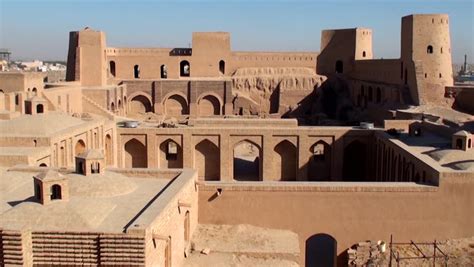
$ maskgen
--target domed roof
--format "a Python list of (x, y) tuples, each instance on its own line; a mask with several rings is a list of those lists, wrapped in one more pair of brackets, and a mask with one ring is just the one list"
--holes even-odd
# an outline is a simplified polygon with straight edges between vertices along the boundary
[(44, 98), (37, 95), (34, 96), (26, 100), (32, 102), (46, 102), (46, 98), (45, 100)]
[(104, 153), (103, 155), (102, 150), (96, 149), (89, 149), (84, 152), (76, 156), (77, 158), (90, 159), (103, 159), (104, 157)]
[(49, 169), (36, 175), (33, 177), (44, 182), (47, 181), (55, 181), (62, 180), (66, 179), (66, 177), (55, 170)]
[(128, 194), (136, 190), (137, 186), (135, 182), (130, 178), (118, 173), (111, 172), (107, 172), (107, 171), (102, 174), (93, 174), (90, 176), (85, 176), (77, 174), (69, 174), (70, 179), (69, 180), (70, 195), (73, 196), (102, 197), (111, 197)]
[(460, 136), (469, 137), (471, 134), (468, 132), (464, 130), (461, 130), (453, 134), (455, 136)]

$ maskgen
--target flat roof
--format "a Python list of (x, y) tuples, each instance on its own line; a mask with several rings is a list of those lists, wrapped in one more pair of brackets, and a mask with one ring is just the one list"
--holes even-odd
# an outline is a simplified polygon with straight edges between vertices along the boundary
[[(29, 228), (36, 231), (83, 231), (112, 232), (110, 233), (123, 232), (132, 221), (146, 209), (148, 204), (157, 198), (156, 197), (172, 180), (159, 178), (129, 177), (117, 172), (107, 171), (103, 174), (96, 174), (89, 176), (85, 176), (77, 174), (64, 174), (68, 179), (70, 197), (68, 201), (59, 200), (47, 205), (43, 205), (35, 201), (34, 196), (33, 176), (39, 173), (35, 171), (9, 171), (5, 169), (0, 170), (0, 228), (12, 230), (25, 228)], [(157, 200), (166, 201), (162, 199)]]

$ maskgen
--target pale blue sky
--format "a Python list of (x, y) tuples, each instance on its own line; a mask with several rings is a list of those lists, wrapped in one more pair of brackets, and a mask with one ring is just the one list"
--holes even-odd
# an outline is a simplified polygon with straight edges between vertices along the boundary
[(271, 1), (267, 0), (245, 1), (231, 0), (214, 1), (188, 0), (162, 1), (140, 0), (104, 0), (100, 1), (84, 0), (0, 0), (0, 47), (11, 49), (14, 58), (21, 59), (66, 60), (68, 45), (68, 32), (81, 29), (87, 26), (107, 32), (107, 46), (124, 47), (187, 47), (191, 42), (191, 32), (196, 31), (231, 31), (232, 50), (303, 51), (319, 51), (320, 43), (320, 33), (322, 29), (339, 28), (370, 27), (374, 33), (373, 40), (375, 58), (398, 58), (400, 53), (400, 20), (402, 16), (415, 13), (446, 13), (450, 15), (450, 24), (453, 58), (453, 62), (462, 62), (464, 53), (470, 55), (470, 61), (474, 62), (474, 0), (446, 0), (442, 1), (422, 0), (360, 0), (356, 1), (336, 0), (331, 1), (287, 0)]

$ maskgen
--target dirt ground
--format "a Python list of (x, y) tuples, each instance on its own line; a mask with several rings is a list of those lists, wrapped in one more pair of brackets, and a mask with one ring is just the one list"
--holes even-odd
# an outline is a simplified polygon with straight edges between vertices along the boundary
[[(439, 249), (447, 255), (448, 255), (447, 266), (466, 267), (474, 267), (474, 236), (469, 238), (453, 239), (452, 240), (440, 241)], [(401, 246), (396, 246), (393, 251), (400, 253), (400, 257), (404, 257), (423, 256), (414, 246), (405, 245)], [(412, 260), (401, 260), (399, 266), (406, 266), (433, 267), (433, 259), (414, 259)], [(417, 245), (426, 256), (433, 256), (433, 245)], [(384, 254), (384, 259), (381, 266), (389, 266), (389, 253), (388, 252)], [(446, 261), (442, 258), (436, 258), (436, 266), (446, 266)], [(397, 262), (392, 258), (392, 266), (397, 266)], [(441, 255), (440, 254), (437, 250), (437, 255)]]

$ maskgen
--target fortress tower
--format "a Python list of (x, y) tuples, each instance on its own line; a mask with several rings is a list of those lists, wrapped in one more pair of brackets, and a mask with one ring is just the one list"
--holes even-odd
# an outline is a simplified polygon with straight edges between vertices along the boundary
[(418, 14), (406, 16), (402, 18), (401, 47), (401, 77), (405, 84), (410, 87), (413, 100), (418, 104), (434, 103), (443, 98), (445, 86), (453, 85), (451, 50), (449, 27), (449, 19), (447, 14)]
[(323, 30), (321, 34), (321, 50), (317, 62), (317, 74), (327, 75), (337, 73), (342, 73), (347, 74), (352, 71), (355, 60), (373, 59), (372, 44), (372, 30), (367, 28), (355, 28), (351, 29)]
[(71, 32), (70, 33), (66, 80), (69, 81), (80, 81), (82, 86), (101, 86), (106, 85), (107, 71), (106, 56), (105, 52), (106, 46), (106, 42), (105, 33), (100, 31), (95, 31), (86, 27), (84, 30)]

